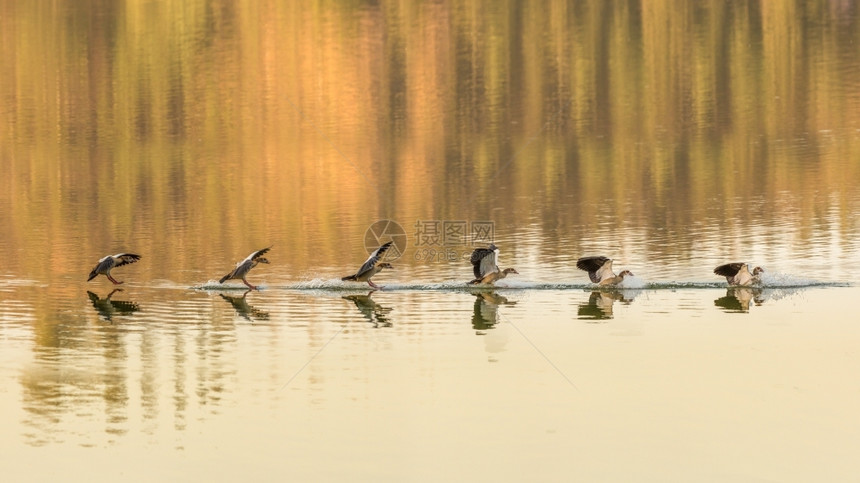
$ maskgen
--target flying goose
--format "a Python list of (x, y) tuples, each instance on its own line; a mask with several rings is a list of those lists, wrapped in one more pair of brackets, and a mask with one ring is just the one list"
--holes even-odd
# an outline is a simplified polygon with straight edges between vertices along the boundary
[(735, 262), (722, 265), (715, 268), (713, 272), (717, 275), (725, 277), (729, 285), (734, 285), (743, 286), (760, 283), (761, 279), (761, 275), (765, 270), (760, 267), (755, 267), (750, 273), (749, 265), (741, 262)]
[(602, 286), (612, 286), (617, 285), (623, 281), (625, 277), (634, 275), (631, 271), (627, 270), (622, 271), (616, 276), (612, 269), (612, 264), (613, 260), (603, 256), (591, 256), (579, 258), (576, 263), (577, 268), (588, 272), (589, 277), (592, 282)]
[(495, 245), (491, 243), (488, 248), (478, 248), (474, 250), (469, 261), (472, 262), (475, 279), (469, 282), (469, 284), (492, 284), (497, 281), (504, 278), (509, 274), (519, 274), (514, 268), (507, 268), (501, 272), (497, 264), (497, 259), (499, 251)]
[(89, 282), (97, 276), (101, 274), (106, 276), (113, 284), (118, 285), (123, 283), (122, 281), (118, 281), (113, 278), (110, 273), (113, 268), (136, 262), (142, 257), (139, 255), (128, 253), (121, 253), (119, 254), (106, 256), (98, 261), (97, 265), (91, 271), (87, 280)]
[(256, 251), (243, 260), (237, 263), (235, 268), (231, 272), (224, 276), (219, 281), (222, 285), (225, 281), (233, 279), (241, 279), (243, 283), (253, 290), (257, 290), (259, 288), (251, 284), (245, 279), (250, 270), (260, 263), (270, 264), (270, 262), (261, 256), (266, 253), (273, 247), (271, 246), (266, 248)]
[(393, 266), (389, 263), (380, 261), (385, 251), (389, 249), (393, 242), (389, 241), (376, 249), (363, 264), (355, 274), (343, 277), (341, 281), (351, 281), (366, 282), (375, 289), (381, 288), (370, 280), (373, 276), (384, 268), (393, 269)]

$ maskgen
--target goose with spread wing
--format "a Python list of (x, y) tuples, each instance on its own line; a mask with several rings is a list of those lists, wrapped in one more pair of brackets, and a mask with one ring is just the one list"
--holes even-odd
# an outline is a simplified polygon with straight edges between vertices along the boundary
[(110, 272), (114, 268), (128, 264), (134, 263), (141, 259), (140, 255), (129, 253), (119, 253), (119, 254), (107, 256), (99, 260), (97, 264), (91, 271), (87, 280), (88, 282), (90, 281), (99, 275), (105, 275), (113, 284), (118, 285), (123, 283), (122, 281), (118, 281), (111, 276)]
[(267, 253), (272, 247), (272, 246), (256, 251), (243, 260), (237, 263), (235, 268), (229, 273), (222, 277), (219, 281), (222, 285), (225, 281), (233, 279), (239, 279), (252, 290), (257, 290), (259, 286), (254, 286), (247, 281), (246, 278), (251, 269), (261, 263), (269, 264), (270, 262), (262, 256)]
[(725, 277), (729, 285), (746, 286), (746, 285), (757, 284), (761, 282), (761, 275), (765, 270), (761, 267), (755, 267), (751, 272), (748, 264), (740, 262), (722, 264), (714, 269), (714, 274)]
[(514, 268), (508, 268), (500, 270), (497, 264), (497, 259), (499, 252), (498, 248), (494, 244), (490, 244), (488, 248), (478, 248), (473, 251), (470, 260), (472, 264), (475, 278), (468, 284), (492, 284), (497, 281), (504, 278), (509, 274), (519, 274)]
[(626, 277), (635, 275), (630, 271), (625, 269), (617, 275), (613, 272), (612, 267), (613, 260), (603, 256), (590, 256), (579, 258), (576, 263), (576, 267), (587, 272), (592, 282), (601, 286), (614, 286), (620, 284)]
[(351, 281), (366, 282), (375, 289), (381, 288), (370, 279), (384, 268), (391, 269), (394, 267), (389, 263), (380, 261), (387, 250), (389, 249), (393, 242), (390, 241), (382, 245), (372, 252), (368, 259), (364, 263), (355, 274), (343, 277), (341, 281)]

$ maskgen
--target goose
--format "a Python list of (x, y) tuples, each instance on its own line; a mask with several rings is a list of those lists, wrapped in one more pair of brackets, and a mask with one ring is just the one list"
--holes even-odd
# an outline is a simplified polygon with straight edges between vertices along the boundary
[(760, 283), (761, 279), (761, 275), (765, 270), (761, 267), (755, 267), (750, 273), (749, 265), (741, 262), (729, 263), (719, 266), (714, 269), (714, 274), (725, 277), (729, 285), (734, 285), (743, 286)]
[(470, 260), (473, 266), (475, 279), (469, 282), (469, 284), (492, 284), (497, 281), (504, 278), (509, 274), (519, 274), (514, 268), (507, 268), (504, 270), (500, 270), (497, 264), (497, 259), (499, 252), (498, 248), (494, 244), (490, 244), (488, 248), (478, 248), (473, 251)]
[(140, 255), (128, 253), (118, 253), (120, 254), (106, 256), (98, 261), (97, 265), (93, 268), (88, 277), (87, 282), (92, 280), (99, 275), (105, 275), (115, 286), (123, 283), (122, 281), (118, 281), (112, 277), (110, 273), (113, 268), (137, 262), (141, 259)]
[(624, 270), (616, 276), (612, 269), (612, 264), (613, 260), (603, 256), (591, 256), (579, 258), (576, 263), (577, 268), (588, 272), (589, 277), (592, 282), (602, 286), (614, 286), (619, 284), (628, 276), (634, 275), (630, 270)]
[(237, 263), (235, 268), (230, 272), (221, 278), (218, 283), (223, 284), (226, 280), (237, 279), (241, 279), (244, 284), (252, 290), (258, 290), (258, 286), (254, 286), (247, 281), (246, 277), (250, 270), (260, 263), (270, 264), (270, 262), (261, 256), (266, 253), (273, 247), (271, 246), (252, 253), (245, 259)]
[(371, 278), (385, 268), (393, 270), (393, 266), (389, 263), (380, 261), (383, 255), (394, 242), (390, 241), (382, 245), (372, 252), (368, 259), (364, 263), (355, 274), (343, 277), (341, 281), (350, 281), (367, 282), (372, 288), (377, 289), (381, 288), (371, 281)]

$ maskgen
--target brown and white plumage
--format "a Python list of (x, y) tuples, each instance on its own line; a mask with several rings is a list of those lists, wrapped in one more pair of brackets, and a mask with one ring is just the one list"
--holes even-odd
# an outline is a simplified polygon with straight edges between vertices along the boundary
[(258, 287), (251, 284), (245, 279), (250, 270), (260, 263), (270, 264), (270, 262), (262, 256), (272, 248), (272, 246), (256, 251), (243, 260), (237, 263), (235, 268), (229, 273), (221, 278), (218, 282), (223, 284), (226, 281), (232, 279), (241, 279), (243, 283), (251, 289), (258, 289)]
[(514, 268), (508, 268), (504, 270), (500, 270), (498, 266), (497, 261), (499, 250), (494, 244), (490, 244), (488, 248), (476, 248), (469, 259), (473, 266), (474, 278), (469, 284), (492, 284), (497, 281), (504, 278), (509, 274), (519, 274)]
[(97, 264), (91, 271), (87, 280), (88, 282), (90, 281), (100, 274), (106, 276), (114, 285), (122, 284), (123, 282), (115, 280), (110, 273), (113, 268), (136, 262), (141, 259), (140, 255), (128, 253), (119, 253), (119, 254), (107, 256), (99, 260)]
[(379, 262), (388, 248), (389, 249), (393, 242), (390, 241), (382, 245), (372, 252), (368, 259), (364, 263), (355, 274), (343, 277), (342, 278), (343, 281), (353, 281), (366, 282), (372, 287), (377, 289), (381, 288), (371, 281), (372, 277), (384, 268), (393, 269), (392, 265), (386, 262)]
[(728, 284), (742, 286), (760, 283), (761, 279), (761, 274), (765, 270), (760, 267), (755, 267), (750, 273), (749, 265), (741, 262), (736, 262), (718, 266), (713, 271), (717, 275), (726, 277)]
[(576, 267), (587, 272), (591, 281), (601, 286), (612, 286), (620, 283), (628, 276), (633, 276), (632, 272), (628, 270), (624, 270), (617, 275), (613, 272), (612, 267), (613, 260), (603, 256), (591, 256), (579, 258), (576, 263)]

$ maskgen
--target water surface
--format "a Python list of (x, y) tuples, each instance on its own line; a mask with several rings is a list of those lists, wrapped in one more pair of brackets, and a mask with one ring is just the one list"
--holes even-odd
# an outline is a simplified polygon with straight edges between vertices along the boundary
[[(349, 3), (94, 2), (4, 2), (0, 7), (0, 302), (0, 410), (5, 416), (0, 465), (17, 480), (170, 477), (402, 480), (476, 479), (591, 480), (852, 480), (858, 472), (860, 335), (854, 316), (860, 256), (860, 62), (856, 55), (860, 18), (856, 2), (801, 2), (701, 5), (694, 2), (550, 2), (539, 10), (516, 2)], [(492, 241), (501, 248), (500, 265), (519, 270), (496, 289), (468, 289), (470, 250)], [(583, 255), (607, 255), (637, 275), (623, 290), (595, 290), (574, 262)], [(356, 270), (376, 244), (393, 238), (392, 269), (377, 276), (382, 292), (338, 280)], [(733, 260), (766, 267), (763, 287), (730, 289), (711, 270)], [(255, 268), (248, 279), (260, 292), (216, 281), (250, 252), (271, 245), (270, 264)], [(116, 270), (120, 291), (103, 278), (84, 282), (99, 257), (124, 251), (140, 253), (142, 261)]]

